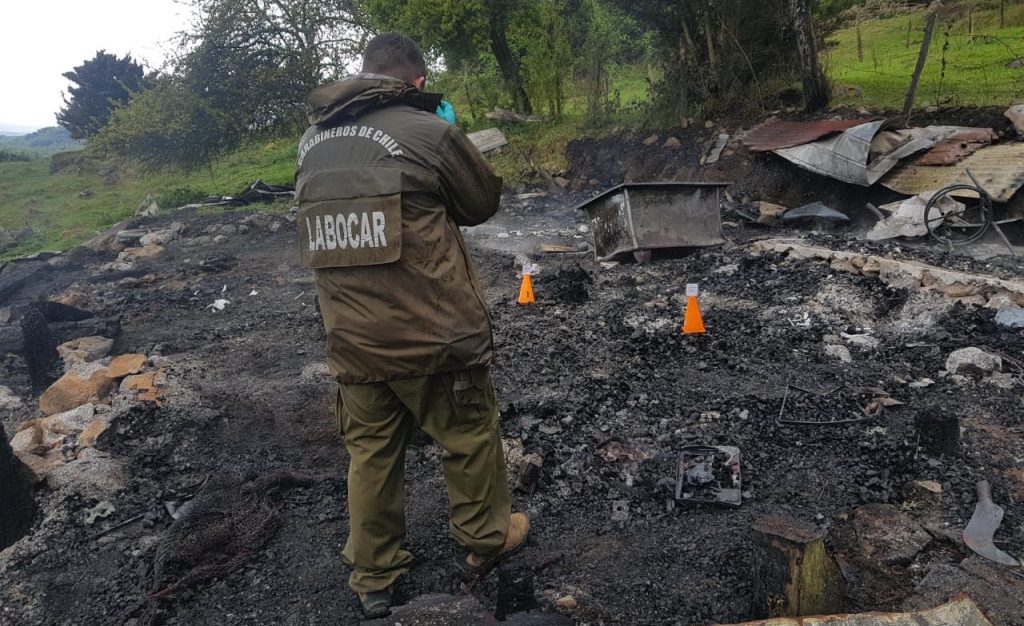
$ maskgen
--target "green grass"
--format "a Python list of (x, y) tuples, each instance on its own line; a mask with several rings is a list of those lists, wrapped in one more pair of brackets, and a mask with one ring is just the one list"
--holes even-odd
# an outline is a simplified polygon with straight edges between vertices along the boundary
[[(0, 255), (0, 261), (42, 250), (64, 250), (86, 241), (118, 221), (131, 216), (144, 198), (151, 194), (166, 209), (209, 195), (229, 195), (239, 193), (259, 177), (269, 183), (292, 183), (297, 139), (283, 139), (248, 145), (204, 168), (193, 172), (168, 171), (146, 172), (123, 167), (118, 168), (119, 181), (108, 185), (100, 173), (49, 173), (50, 158), (24, 162), (0, 163), (0, 227), (17, 232), (30, 225), (34, 236)], [(637, 117), (629, 105), (647, 101), (646, 71), (641, 68), (623, 67), (612, 69), (612, 99), (619, 108), (598, 128), (585, 126), (586, 98), (577, 85), (569, 85), (562, 118), (546, 123), (517, 125), (504, 129), (512, 145), (490, 159), (496, 170), (512, 188), (540, 180), (532, 164), (552, 173), (566, 169), (565, 147), (570, 140), (581, 135), (597, 136), (636, 124)], [(493, 126), (487, 119), (473, 123), (471, 130)], [(453, 99), (458, 111), (468, 111), (454, 92)], [(278, 210), (282, 207), (271, 205), (263, 209)]]
[[(979, 11), (974, 14), (974, 37), (970, 36), (967, 18), (938, 19), (916, 100), (916, 106), (1006, 105), (1024, 96), (1024, 68), (1007, 68), (1006, 64), (1016, 58), (1024, 59), (1024, 5), (1007, 6), (1005, 28), (998, 28), (998, 11)], [(827, 38), (831, 45), (822, 53), (826, 71), (834, 85), (851, 85), (860, 88), (862, 97), (837, 98), (836, 102), (878, 108), (901, 109), (918, 56), (927, 14), (921, 13), (865, 22), (860, 25), (864, 60), (858, 58), (855, 26)], [(907, 36), (908, 22), (910, 26), (909, 46)]]
[(29, 225), (35, 236), (3, 254), (0, 258), (10, 258), (42, 250), (64, 250), (87, 240), (116, 222), (132, 215), (147, 193), (156, 197), (173, 197), (175, 190), (186, 189), (206, 195), (231, 195), (242, 191), (258, 177), (269, 183), (286, 184), (293, 181), (296, 140), (278, 140), (244, 147), (204, 169), (189, 173), (169, 171), (147, 173), (130, 170), (120, 172), (120, 181), (109, 185), (99, 173), (49, 173), (50, 158), (28, 162), (0, 163), (0, 227), (17, 232)]

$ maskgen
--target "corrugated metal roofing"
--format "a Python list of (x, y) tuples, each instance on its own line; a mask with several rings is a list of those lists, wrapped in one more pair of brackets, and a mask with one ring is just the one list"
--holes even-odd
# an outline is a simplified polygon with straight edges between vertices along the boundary
[(870, 120), (864, 119), (854, 120), (789, 121), (770, 121), (754, 128), (743, 137), (742, 141), (751, 151), (764, 152), (805, 144), (863, 123)]
[(885, 122), (881, 119), (849, 128), (838, 135), (802, 145), (775, 150), (776, 154), (805, 169), (833, 178), (858, 185), (869, 186), (878, 181), (903, 158), (932, 146), (950, 136), (954, 131), (949, 127), (934, 127), (896, 131), (884, 137), (885, 141), (873, 142), (876, 135)]
[[(933, 191), (952, 184), (972, 184), (965, 170), (970, 170), (995, 201), (1006, 202), (1024, 185), (1024, 141), (983, 147), (955, 165), (939, 165), (933, 166), (910, 163), (903, 165), (889, 173), (880, 183), (898, 193), (913, 195)], [(962, 194), (965, 198), (971, 194)]]
[(917, 165), (951, 165), (961, 161), (981, 148), (992, 143), (997, 140), (998, 136), (992, 128), (961, 127), (950, 137), (932, 148), (913, 162)]

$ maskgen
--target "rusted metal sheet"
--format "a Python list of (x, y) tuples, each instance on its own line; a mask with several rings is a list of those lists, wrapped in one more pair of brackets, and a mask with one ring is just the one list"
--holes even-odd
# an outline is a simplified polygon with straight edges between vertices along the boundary
[(805, 169), (846, 182), (863, 186), (870, 186), (879, 180), (902, 159), (948, 138), (953, 132), (950, 127), (933, 127), (890, 132), (875, 142), (875, 138), (885, 121), (877, 120), (852, 127), (836, 136), (809, 143), (784, 149), (774, 150), (776, 154)]
[(877, 612), (805, 617), (784, 617), (734, 624), (729, 626), (993, 626), (973, 601), (964, 595), (958, 598), (935, 608), (909, 613), (889, 613)]
[(587, 211), (590, 218), (597, 259), (603, 261), (637, 251), (677, 247), (705, 247), (726, 243), (721, 232), (720, 199), (721, 190), (731, 183), (627, 183), (610, 189), (575, 207)]
[(983, 147), (991, 144), (999, 138), (992, 128), (958, 127), (952, 136), (936, 145), (913, 162), (917, 165), (951, 165), (959, 162)]
[[(924, 166), (909, 162), (896, 168), (881, 180), (881, 184), (899, 193), (911, 196), (937, 190), (953, 184), (972, 184), (965, 171), (969, 169), (995, 201), (1007, 203), (1024, 184), (1024, 141), (988, 146), (980, 149), (955, 165), (939, 166)], [(958, 197), (978, 197), (970, 192), (957, 192)]]
[(795, 146), (802, 145), (845, 130), (863, 123), (868, 120), (858, 120), (785, 121), (777, 120), (764, 123), (748, 132), (741, 141), (752, 151), (765, 152)]

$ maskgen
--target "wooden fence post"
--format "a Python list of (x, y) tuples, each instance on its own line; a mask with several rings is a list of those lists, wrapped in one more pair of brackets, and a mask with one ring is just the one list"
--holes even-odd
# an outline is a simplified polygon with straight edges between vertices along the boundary
[(928, 18), (916, 66), (913, 74), (911, 83), (907, 93), (903, 109), (903, 116), (909, 116), (913, 106), (916, 93), (928, 54), (930, 44), (932, 37), (937, 16), (933, 12)]

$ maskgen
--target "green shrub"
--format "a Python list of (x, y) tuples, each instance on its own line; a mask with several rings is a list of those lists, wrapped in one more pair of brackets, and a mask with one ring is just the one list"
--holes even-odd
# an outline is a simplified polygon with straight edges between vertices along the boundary
[(164, 208), (175, 208), (198, 202), (211, 195), (199, 189), (187, 186), (183, 186), (170, 189), (158, 194), (155, 199), (159, 207)]
[(179, 83), (166, 79), (153, 89), (134, 94), (128, 103), (115, 109), (107, 125), (97, 134), (91, 147), (101, 151), (141, 165), (152, 170), (172, 166), (190, 170), (206, 164), (235, 145), (227, 114), (217, 111), (198, 96)]

